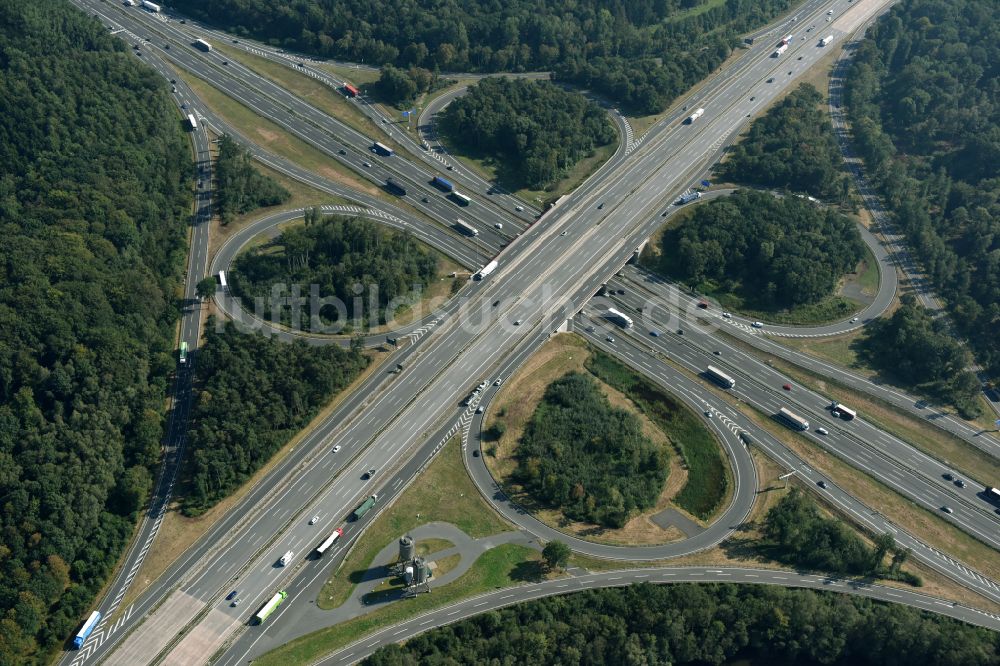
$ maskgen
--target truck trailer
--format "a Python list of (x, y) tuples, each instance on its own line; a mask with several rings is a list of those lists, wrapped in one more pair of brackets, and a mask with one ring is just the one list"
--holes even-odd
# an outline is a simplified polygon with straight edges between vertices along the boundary
[(155, 13), (159, 13), (161, 9), (160, 5), (159, 5), (148, 0), (143, 0), (141, 6), (148, 11)]
[(772, 57), (779, 57), (787, 50), (788, 46), (787, 44), (783, 44), (776, 49), (772, 54)]
[(831, 43), (833, 40), (833, 36), (832, 34), (823, 38), (819, 41), (819, 45), (820, 47), (824, 47)]
[(198, 49), (205, 52), (211, 52), (212, 48), (211, 44), (206, 41), (202, 39), (198, 39), (193, 42), (193, 46)]

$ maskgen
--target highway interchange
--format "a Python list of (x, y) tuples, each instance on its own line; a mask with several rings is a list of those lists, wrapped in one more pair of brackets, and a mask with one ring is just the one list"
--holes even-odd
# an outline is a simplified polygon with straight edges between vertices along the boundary
[[(102, 604), (106, 626), (78, 653), (67, 654), (64, 663), (125, 663), (182, 662), (194, 654), (203, 659), (234, 639), (230, 654), (243, 654), (263, 628), (245, 628), (246, 621), (275, 590), (324, 575), (353, 542), (365, 524), (351, 526), (339, 551), (325, 561), (302, 560), (318, 539), (338, 525), (358, 500), (377, 490), (382, 508), (405, 487), (446, 439), (473, 419), (473, 408), (458, 405), (478, 382), (508, 376), (568, 319), (577, 331), (594, 322), (591, 298), (660, 224), (676, 196), (695, 183), (747, 121), (824, 54), (813, 39), (796, 41), (781, 63), (768, 56), (773, 45), (766, 38), (708, 81), (685, 105), (706, 107), (706, 115), (692, 126), (678, 123), (687, 114), (680, 108), (652, 128), (638, 145), (624, 146), (594, 176), (534, 224), (532, 208), (503, 193), (487, 194), (489, 184), (463, 169), (441, 172), (474, 200), (463, 209), (428, 184), (441, 163), (397, 130), (392, 139), (418, 159), (377, 158), (368, 150), (373, 140), (234, 61), (190, 48), (199, 28), (94, 0), (75, 1), (142, 44), (143, 57), (167, 78), (176, 66), (226, 92), (379, 187), (390, 177), (407, 184), (408, 194), (398, 207), (310, 173), (253, 145), (205, 107), (178, 78), (179, 98), (215, 129), (236, 135), (263, 161), (302, 181), (366, 207), (374, 218), (411, 232), (474, 270), (496, 254), (500, 269), (484, 282), (470, 282), (444, 309), (421, 321), (392, 362), (405, 365), (401, 374), (377, 369), (243, 500), (130, 607), (114, 617), (121, 595)], [(833, 431), (834, 452), (928, 508), (956, 507), (948, 519), (996, 548), (997, 518), (971, 487), (964, 491), (940, 479), (940, 464), (860, 419)], [(697, 374), (723, 343), (690, 321), (690, 304), (651, 288), (641, 297), (633, 291), (645, 279), (627, 270), (628, 292), (616, 302), (627, 308), (658, 302), (670, 316), (685, 314), (683, 343), (639, 329), (612, 345), (594, 330), (588, 337), (671, 389), (696, 409), (714, 394), (660, 357)], [(665, 546), (663, 555), (594, 554), (619, 559), (659, 559), (716, 545), (747, 515), (757, 484), (752, 462), (736, 435), (741, 430), (754, 432), (754, 441), (809, 481), (819, 480), (784, 448), (723, 403), (713, 399), (711, 425), (729, 453), (738, 491), (722, 519), (696, 538)], [(921, 561), (995, 601), (1000, 594), (994, 582), (921, 543), (833, 486), (827, 498), (876, 531), (893, 531), (902, 543), (909, 537)], [(198, 278), (227, 266), (241, 243), (215, 256), (210, 273), (206, 261), (211, 174), (202, 170), (203, 189), (193, 231), (182, 339), (196, 350), (201, 311), (192, 292)], [(774, 370), (729, 346), (715, 364), (740, 359), (738, 388), (744, 401), (772, 414), (789, 399), (774, 392), (780, 382)], [(152, 508), (115, 587), (124, 593), (153, 536), (177, 467), (167, 459)], [(168, 454), (181, 450), (189, 394), (188, 378), (197, 353), (178, 375)], [(821, 19), (827, 8), (869, 16), (885, 3), (841, 0), (833, 3), (808, 2), (798, 11), (802, 23)], [(796, 388), (792, 399), (812, 420), (826, 418), (824, 398)], [(450, 228), (459, 215), (481, 229), (475, 243)], [(893, 282), (870, 307), (864, 319), (880, 315), (896, 290)], [(238, 578), (244, 603), (236, 609), (220, 602)], [(194, 134), (200, 169), (208, 169), (204, 128)], [(297, 553), (295, 566), (277, 568), (275, 561), (289, 548)], [(997, 618), (962, 608), (979, 623), (996, 627)], [(762, 339), (736, 322), (732, 331), (759, 344)], [(531, 518), (515, 510), (514, 522), (535, 531)], [(244, 240), (277, 223), (274, 218), (258, 223)], [(285, 55), (240, 43), (279, 61)], [(372, 482), (361, 478), (370, 466), (380, 470)], [(362, 101), (365, 112), (382, 119), (377, 108)], [(306, 525), (309, 515), (321, 515), (318, 526)], [(476, 483), (490, 484), (470, 465)], [(590, 553), (596, 544), (573, 544)], [(784, 24), (764, 34), (784, 32)], [(333, 440), (343, 448), (332, 454)]]

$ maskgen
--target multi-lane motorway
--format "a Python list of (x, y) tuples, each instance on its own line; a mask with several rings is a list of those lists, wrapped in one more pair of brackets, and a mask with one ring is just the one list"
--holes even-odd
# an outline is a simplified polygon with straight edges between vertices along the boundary
[[(705, 107), (705, 115), (690, 126), (679, 122), (687, 113), (681, 108), (653, 128), (624, 159), (614, 159), (534, 225), (513, 198), (469, 191), (473, 204), (463, 209), (427, 184), (434, 175), (426, 159), (417, 164), (399, 155), (379, 159), (368, 151), (372, 140), (235, 62), (191, 49), (192, 33), (177, 23), (93, 0), (75, 0), (116, 29), (125, 29), (136, 39), (151, 35), (142, 48), (163, 58), (234, 97), (375, 184), (392, 177), (409, 185), (405, 208), (388, 206), (380, 199), (352, 192), (348, 197), (372, 208), (389, 209), (397, 221), (444, 230), (460, 215), (479, 227), (482, 246), (498, 250), (499, 270), (486, 280), (465, 286), (466, 300), (449, 306), (413, 345), (406, 346), (394, 359), (406, 368), (401, 372), (376, 371), (194, 547), (97, 640), (92, 640), (72, 662), (138, 663), (203, 661), (244, 628), (247, 620), (273, 591), (297, 584), (299, 574), (322, 576), (324, 565), (303, 558), (321, 537), (340, 524), (359, 500), (378, 490), (382, 505), (417, 473), (427, 455), (471, 416), (459, 403), (478, 382), (508, 375), (555, 330), (575, 315), (662, 221), (661, 212), (702, 174), (753, 113), (762, 109), (826, 52), (812, 39), (795, 41), (783, 59), (770, 58), (772, 45), (763, 40), (709, 80), (687, 104)], [(798, 12), (800, 23), (822, 21), (828, 7), (836, 13), (830, 31), (839, 39), (887, 3), (876, 0), (808, 2)], [(730, 430), (715, 426), (729, 447), (739, 482), (727, 519), (740, 520), (746, 515), (746, 489), (756, 486)], [(969, 504), (954, 518), (969, 529), (984, 530), (988, 517)], [(224, 594), (237, 585), (245, 602), (236, 608), (222, 602)], [(288, 549), (296, 554), (290, 567), (275, 564)], [(772, 409), (774, 396), (762, 390), (757, 402)], [(920, 492), (944, 492), (920, 478)], [(693, 384), (676, 372), (671, 385)], [(307, 525), (312, 514), (322, 517), (318, 525)], [(375, 467), (375, 479), (363, 478)], [(711, 535), (725, 534), (726, 524)]]

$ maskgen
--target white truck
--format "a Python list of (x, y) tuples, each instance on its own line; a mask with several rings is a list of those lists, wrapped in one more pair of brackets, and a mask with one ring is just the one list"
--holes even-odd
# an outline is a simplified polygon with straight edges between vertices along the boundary
[(833, 39), (833, 35), (832, 34), (823, 38), (819, 41), (819, 45), (820, 47), (824, 47), (831, 43)]
[(285, 552), (285, 553), (280, 559), (280, 566), (286, 566), (292, 559), (294, 555), (293, 551), (290, 550)]
[(148, 0), (142, 0), (142, 7), (148, 11), (155, 13), (159, 13), (161, 9), (160, 5), (159, 5)]
[(779, 57), (787, 50), (788, 46), (786, 43), (780, 46), (773, 52), (772, 57)]
[(473, 280), (481, 280), (495, 271), (498, 266), (498, 262), (496, 260), (492, 260), (487, 264), (478, 272), (473, 276)]
[(613, 308), (609, 308), (605, 314), (605, 318), (606, 318), (618, 324), (624, 328), (633, 328), (634, 324), (632, 319), (623, 313)]
[(699, 118), (704, 114), (705, 110), (704, 108), (698, 108), (689, 116), (687, 118), (685, 122), (689, 125)]

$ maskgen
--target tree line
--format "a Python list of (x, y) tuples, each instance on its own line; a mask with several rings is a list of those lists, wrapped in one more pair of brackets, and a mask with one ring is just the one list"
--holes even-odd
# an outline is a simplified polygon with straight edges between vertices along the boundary
[(580, 159), (592, 155), (596, 148), (611, 143), (617, 135), (601, 108), (583, 97), (566, 91), (549, 82), (490, 77), (469, 88), (468, 93), (449, 104), (439, 121), (440, 128), (452, 141), (471, 154), (492, 157), (506, 171), (507, 179), (532, 189), (542, 189), (569, 171)]
[(553, 69), (558, 79), (588, 87), (638, 114), (662, 111), (674, 98), (719, 65), (730, 54), (739, 34), (760, 26), (795, 5), (795, 0), (645, 0), (609, 3), (598, 0), (539, 2), (517, 0), (500, 3), (483, 0), (448, 0), (399, 3), (382, 0), (175, 0), (172, 5), (183, 12), (222, 26), (239, 35), (252, 36), (278, 46), (314, 54), (378, 66), (417, 67), (432, 71), (515, 72)]
[(459, 664), (544, 664), (554, 666), (576, 666), (582, 664), (666, 664), (699, 666), (743, 663), (764, 664), (849, 664), (861, 666), (883, 666), (891, 664), (919, 664), (929, 666), (990, 666), (1000, 663), (1000, 640), (995, 632), (899, 604), (890, 604), (852, 595), (760, 585), (708, 584), (681, 584), (659, 585), (644, 583), (625, 587), (593, 590), (535, 600), (492, 611), (417, 635), (403, 643), (383, 647), (363, 662), (366, 666), (449, 666)]
[(218, 327), (213, 317), (207, 321), (204, 342), (197, 352), (196, 375), (196, 396), (191, 414), (191, 428), (188, 435), (188, 487), (182, 504), (186, 515), (198, 515), (228, 495), (260, 468), (333, 397), (352, 382), (370, 361), (355, 344), (349, 350), (336, 345), (314, 346), (301, 341), (289, 343), (262, 335), (241, 333), (232, 321)]
[[(243, 299), (247, 306), (252, 308), (256, 298), (270, 300), (273, 285), (300, 285), (305, 298), (312, 285), (317, 285), (320, 298), (335, 297), (345, 306), (341, 314), (335, 308), (326, 308), (320, 313), (302, 312), (302, 330), (312, 330), (312, 317), (317, 316), (322, 324), (340, 323), (348, 332), (357, 320), (363, 329), (366, 324), (382, 324), (392, 320), (398, 309), (407, 305), (436, 277), (438, 260), (432, 251), (408, 233), (391, 230), (365, 218), (320, 215), (316, 209), (307, 210), (305, 225), (286, 229), (268, 245), (252, 249), (238, 257), (230, 274), (233, 293)], [(292, 313), (290, 308), (282, 308), (281, 320), (286, 322)], [(349, 321), (335, 320), (344, 313)]]
[(904, 0), (871, 28), (853, 58), (847, 81), (847, 101), (855, 140), (874, 184), (878, 187), (896, 225), (902, 230), (953, 317), (955, 325), (993, 376), (1000, 375), (1000, 180), (1000, 90), (995, 63), (1000, 62), (1000, 5), (990, 0)]
[(193, 180), (190, 148), (165, 83), (95, 20), (58, 0), (0, 1), (0, 297), (0, 664), (48, 663), (78, 627), (120, 557), (150, 490), (159, 462), (166, 393), (175, 364), (173, 346)]
[(662, 235), (659, 270), (696, 288), (710, 282), (725, 291), (740, 294), (748, 304), (760, 309), (778, 309), (816, 302), (831, 294), (844, 273), (853, 271), (864, 255), (864, 246), (855, 224), (847, 217), (794, 196), (776, 197), (764, 192), (741, 190), (730, 196), (696, 206), (677, 227), (668, 230)]
[(802, 84), (769, 111), (765, 116), (754, 121), (745, 137), (733, 147), (725, 161), (720, 164), (717, 170), (720, 176), (738, 182), (802, 192), (831, 201), (846, 203), (850, 190), (850, 181), (843, 169), (843, 160), (828, 114), (818, 106), (824, 98), (811, 84)]
[(223, 225), (228, 224), (235, 216), (248, 213), (261, 207), (272, 206), (287, 202), (291, 197), (291, 193), (272, 178), (260, 172), (253, 164), (250, 152), (239, 145), (227, 133), (219, 139), (216, 166), (218, 208)]
[[(788, 565), (837, 574), (860, 576), (875, 576), (881, 578), (901, 580), (917, 585), (922, 584), (919, 577), (901, 570), (902, 565), (909, 559), (910, 550), (897, 546), (891, 534), (886, 533), (875, 537), (873, 546), (869, 547), (858, 535), (840, 521), (823, 517), (814, 501), (799, 489), (795, 488), (768, 511), (761, 525), (762, 541), (759, 549), (772, 559)], [(887, 567), (884, 560), (888, 555), (891, 559)]]
[(870, 323), (858, 345), (861, 353), (870, 365), (891, 377), (913, 386), (923, 393), (954, 405), (965, 418), (976, 417), (983, 410), (978, 401), (980, 390), (979, 381), (970, 370), (973, 360), (969, 351), (950, 334), (947, 320), (934, 317), (917, 303), (913, 295), (907, 294), (902, 297), (902, 304), (891, 316)]
[(559, 507), (568, 518), (614, 528), (621, 527), (637, 512), (654, 506), (666, 480), (668, 468), (667, 454), (643, 434), (641, 424), (636, 416), (622, 409), (611, 406), (595, 380), (588, 375), (572, 372), (549, 385), (526, 428), (516, 451), (518, 465), (513, 477), (534, 497), (545, 503)]

